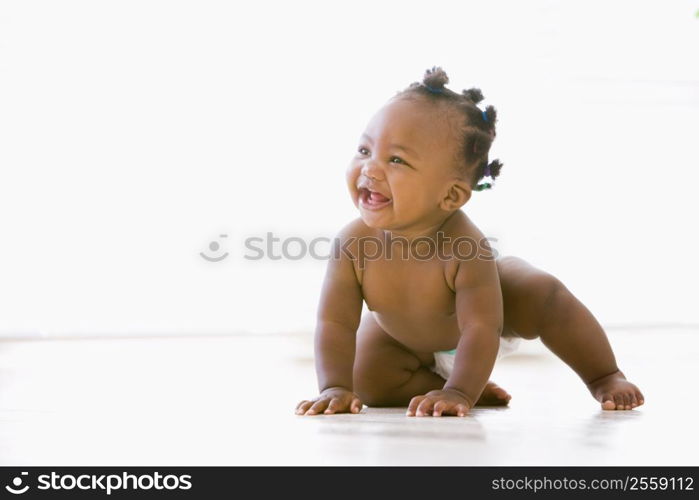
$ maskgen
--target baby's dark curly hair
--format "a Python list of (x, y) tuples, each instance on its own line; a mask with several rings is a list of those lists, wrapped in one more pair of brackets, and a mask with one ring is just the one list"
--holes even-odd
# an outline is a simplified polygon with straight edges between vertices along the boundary
[(496, 109), (491, 105), (486, 106), (482, 111), (477, 105), (485, 98), (479, 88), (471, 88), (463, 91), (459, 94), (445, 87), (449, 80), (445, 71), (440, 67), (434, 67), (425, 71), (423, 82), (415, 82), (402, 91), (398, 92), (394, 98), (402, 98), (423, 97), (435, 102), (444, 102), (465, 119), (457, 132), (461, 139), (461, 147), (457, 149), (458, 153), (455, 162), (459, 174), (470, 180), (472, 188), (478, 191), (492, 187), (492, 181), (478, 182), (485, 177), (495, 178), (499, 175), (502, 165), (500, 161), (496, 159), (489, 163), (488, 154), (492, 143), (496, 135), (495, 126), (497, 115)]

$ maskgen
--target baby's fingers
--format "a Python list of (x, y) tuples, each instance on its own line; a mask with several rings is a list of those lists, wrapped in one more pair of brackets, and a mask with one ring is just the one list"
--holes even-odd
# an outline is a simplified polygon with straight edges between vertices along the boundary
[(441, 400), (434, 407), (433, 416), (452, 415), (462, 417), (469, 413), (469, 408), (467, 405)]
[(354, 397), (350, 406), (350, 411), (353, 413), (358, 413), (362, 410), (363, 405), (359, 398), (355, 397), (355, 399)]
[(465, 416), (469, 413), (470, 409), (467, 405), (461, 404), (457, 404), (455, 408), (455, 414), (460, 417), (464, 417)]
[(335, 397), (331, 399), (329, 404), (327, 408), (324, 412), (326, 414), (332, 414), (338, 412), (346, 411), (347, 407), (340, 399)]
[(330, 400), (326, 397), (315, 402), (305, 413), (305, 415), (314, 415), (323, 412), (327, 407)]
[(421, 416), (426, 416), (431, 414), (434, 406), (435, 400), (427, 396), (418, 406), (416, 413), (416, 416), (420, 417)]
[(296, 408), (296, 414), (303, 414), (313, 405), (313, 401), (304, 400), (299, 403)]
[(408, 409), (406, 413), (407, 416), (414, 416), (416, 413), (419, 405), (425, 397), (426, 396), (416, 396), (411, 399)]
[(455, 405), (454, 404), (444, 400), (440, 400), (434, 405), (433, 412), (433, 416), (440, 417), (445, 411), (448, 415), (454, 413), (451, 411)]

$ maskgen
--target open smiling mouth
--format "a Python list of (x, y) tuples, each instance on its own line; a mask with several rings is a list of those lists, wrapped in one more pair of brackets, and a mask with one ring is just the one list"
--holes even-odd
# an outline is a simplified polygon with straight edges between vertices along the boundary
[(359, 188), (359, 203), (361, 207), (370, 210), (379, 210), (391, 204), (392, 203), (392, 199), (386, 197), (380, 193), (364, 188)]

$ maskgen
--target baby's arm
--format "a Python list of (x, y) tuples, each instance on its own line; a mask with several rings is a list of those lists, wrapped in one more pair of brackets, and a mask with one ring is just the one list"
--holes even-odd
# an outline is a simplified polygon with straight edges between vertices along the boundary
[(461, 336), (457, 346), (453, 370), (443, 389), (454, 389), (461, 392), (468, 401), (470, 409), (474, 406), (485, 386), (492, 371), (498, 351), (499, 341), (503, 326), (503, 312), (502, 295), (495, 260), (486, 260), (479, 257), (474, 260), (460, 262), (455, 281), (457, 319)]
[[(351, 258), (342, 252), (335, 253), (352, 235), (352, 223), (339, 233), (333, 253), (329, 261), (323, 285), (318, 309), (315, 336), (315, 360), (320, 396), (310, 401), (302, 401), (297, 407), (296, 413), (310, 415), (321, 413), (358, 412), (362, 406), (361, 402), (353, 391), (353, 367), (355, 355), (356, 335), (360, 320), (363, 298)], [(348, 245), (349, 251), (356, 257), (356, 245)]]
[(460, 338), (457, 346), (453, 370), (443, 388), (412, 398), (406, 415), (417, 416), (449, 414), (463, 416), (473, 407), (484, 389), (494, 365), (499, 345), (499, 339), (503, 326), (503, 312), (502, 295), (495, 260), (486, 260), (479, 256), (475, 259), (461, 261), (454, 279), (455, 301)]

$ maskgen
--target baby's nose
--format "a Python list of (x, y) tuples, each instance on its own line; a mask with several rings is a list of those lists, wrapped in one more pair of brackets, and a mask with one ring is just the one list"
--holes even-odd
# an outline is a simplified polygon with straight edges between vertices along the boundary
[(364, 163), (362, 167), (361, 172), (364, 176), (375, 179), (379, 179), (379, 180), (383, 179), (383, 173), (382, 169), (377, 162), (369, 160)]

